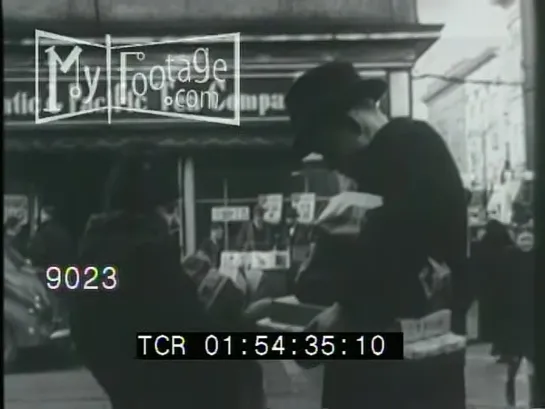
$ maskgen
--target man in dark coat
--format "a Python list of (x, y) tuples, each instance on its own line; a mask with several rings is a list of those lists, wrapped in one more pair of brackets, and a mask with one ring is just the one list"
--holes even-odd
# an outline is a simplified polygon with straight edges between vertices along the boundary
[(254, 207), (252, 214), (252, 220), (245, 222), (242, 226), (236, 238), (236, 248), (245, 251), (271, 251), (273, 244), (273, 232), (271, 227), (264, 219), (265, 209), (259, 204)]
[[(471, 271), (477, 282), (476, 291), (479, 303), (479, 340), (489, 342), (495, 339), (504, 319), (501, 313), (505, 304), (503, 293), (504, 277), (509, 277), (512, 272), (510, 262), (515, 244), (506, 225), (497, 220), (491, 220), (487, 222), (484, 235), (480, 241), (475, 244), (471, 258)], [(492, 348), (492, 355), (497, 356), (496, 348)]]
[(515, 381), (523, 358), (527, 359), (530, 363), (534, 361), (534, 321), (533, 316), (534, 304), (533, 299), (535, 260), (533, 231), (522, 230), (516, 237), (516, 246), (509, 247), (507, 257), (501, 257), (505, 265), (498, 269), (495, 280), (499, 282), (497, 297), (501, 300), (501, 305), (498, 301), (498, 320), (492, 340), (497, 351), (507, 365), (507, 378), (505, 386), (507, 404), (511, 407), (516, 407)]
[[(332, 297), (341, 307), (349, 328), (357, 331), (389, 329), (398, 317), (415, 318), (426, 314), (415, 295), (419, 288), (418, 276), (428, 257), (446, 263), (452, 272), (454, 295), (452, 305), (454, 331), (465, 333), (465, 316), (467, 305), (465, 286), (467, 220), (466, 199), (462, 181), (453, 158), (440, 135), (426, 123), (406, 118), (388, 119), (376, 105), (388, 87), (381, 79), (362, 79), (350, 63), (332, 62), (308, 71), (294, 83), (286, 98), (286, 105), (296, 134), (294, 149), (300, 158), (312, 152), (322, 154), (328, 166), (355, 180), (360, 191), (383, 196), (383, 206), (368, 212), (364, 230), (357, 247), (357, 262), (348, 274), (340, 274)], [(371, 407), (380, 408), (465, 409), (464, 349), (456, 353), (413, 361), (333, 362), (325, 367), (323, 406), (331, 409)]]

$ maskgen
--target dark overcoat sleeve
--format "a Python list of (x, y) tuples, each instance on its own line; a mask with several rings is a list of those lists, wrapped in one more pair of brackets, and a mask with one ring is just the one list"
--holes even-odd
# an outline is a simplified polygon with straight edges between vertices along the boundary
[(425, 123), (408, 119), (395, 120), (373, 145), (362, 159), (361, 167), (360, 190), (381, 194), (385, 200), (382, 207), (369, 212), (359, 240), (359, 253), (354, 269), (345, 273), (338, 291), (338, 301), (357, 317), (370, 324), (401, 316), (417, 316), (425, 312), (426, 306), (422, 304), (418, 274), (429, 256), (447, 263), (453, 272), (453, 278), (457, 303), (454, 309), (461, 308), (464, 296), (467, 217), (465, 193), (457, 167), (445, 143), (435, 130)]

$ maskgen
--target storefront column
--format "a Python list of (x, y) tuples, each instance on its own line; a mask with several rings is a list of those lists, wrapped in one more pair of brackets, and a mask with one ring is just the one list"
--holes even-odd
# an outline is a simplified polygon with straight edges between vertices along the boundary
[(30, 234), (32, 238), (37, 230), (39, 226), (40, 218), (40, 207), (38, 191), (35, 185), (32, 183), (30, 190), (28, 197), (29, 197), (29, 216)]
[(195, 171), (194, 160), (189, 157), (184, 160), (183, 172), (184, 210), (185, 245), (185, 254), (188, 255), (194, 253), (196, 249), (196, 223), (195, 200)]
[(409, 71), (393, 71), (389, 73), (389, 95), (390, 117), (408, 116), (412, 116), (412, 100), (411, 79)]

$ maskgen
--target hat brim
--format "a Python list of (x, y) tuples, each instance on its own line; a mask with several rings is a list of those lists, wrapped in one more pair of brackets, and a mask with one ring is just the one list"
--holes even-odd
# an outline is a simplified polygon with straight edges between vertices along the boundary
[[(362, 78), (361, 80), (351, 86), (347, 94), (345, 93), (341, 97), (343, 101), (331, 101), (326, 104), (332, 106), (337, 106), (337, 103), (341, 103), (345, 102), (350, 105), (352, 102), (356, 102), (358, 100), (367, 98), (373, 101), (378, 102), (385, 94), (388, 88), (388, 84), (384, 80), (375, 78)], [(309, 122), (309, 126), (296, 132), (292, 147), (295, 153), (299, 159), (303, 158), (312, 153), (312, 150), (308, 148), (310, 138), (312, 138), (312, 125), (316, 125)]]
[(358, 98), (367, 98), (371, 99), (376, 102), (377, 102), (383, 97), (387, 90), (388, 84), (384, 80), (376, 78), (370, 78), (366, 79), (361, 79), (353, 88), (353, 95)]

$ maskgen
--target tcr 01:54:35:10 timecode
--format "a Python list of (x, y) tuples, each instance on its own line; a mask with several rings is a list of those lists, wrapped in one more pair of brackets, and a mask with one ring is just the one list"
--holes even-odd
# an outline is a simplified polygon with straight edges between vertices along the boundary
[(117, 267), (108, 265), (106, 266), (86, 266), (82, 267), (74, 266), (51, 266), (46, 269), (45, 274), (45, 283), (47, 288), (54, 291), (113, 291), (119, 288), (119, 279)]

